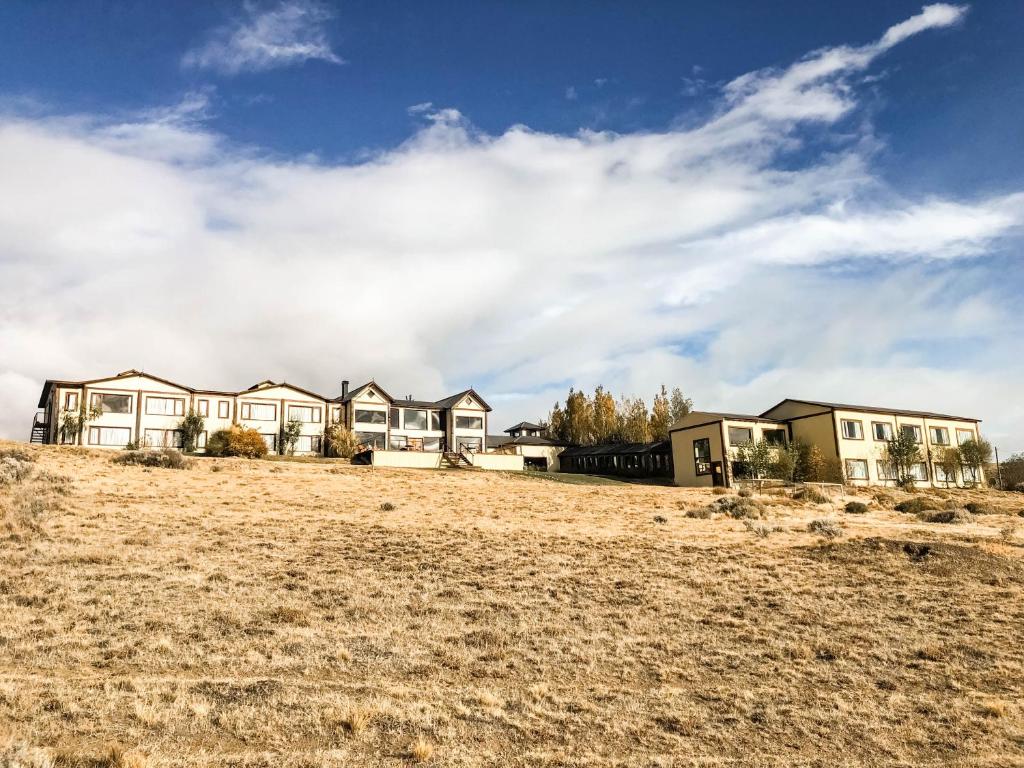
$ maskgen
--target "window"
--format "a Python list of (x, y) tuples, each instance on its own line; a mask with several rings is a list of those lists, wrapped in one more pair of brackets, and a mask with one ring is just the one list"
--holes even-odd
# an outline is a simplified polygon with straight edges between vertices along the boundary
[(400, 428), (400, 410), (396, 407), (389, 408), (390, 427), (394, 429)]
[(979, 481), (978, 472), (976, 467), (963, 466), (961, 466), (963, 478), (965, 483), (978, 483)]
[(257, 403), (243, 402), (241, 405), (241, 419), (246, 420), (269, 421), (275, 421), (277, 418), (276, 404), (268, 403)]
[(764, 441), (773, 446), (779, 446), (781, 447), (786, 445), (786, 429), (776, 429), (762, 429), (762, 437)]
[(92, 426), (89, 429), (89, 445), (109, 446), (124, 447), (130, 440), (131, 429), (126, 428), (98, 427)]
[(200, 399), (197, 403), (197, 408), (199, 416), (208, 417), (209, 415), (209, 401), (204, 399)]
[(79, 394), (76, 392), (69, 392), (65, 394), (64, 410), (71, 412), (77, 411), (79, 406)]
[(861, 459), (847, 459), (845, 463), (847, 480), (868, 480), (868, 464), (867, 460)]
[(441, 438), (433, 437), (435, 438), (423, 438), (423, 451), (439, 452), (441, 449)]
[(132, 411), (132, 399), (131, 395), (112, 394), (100, 393), (94, 393), (92, 396), (92, 403), (93, 407), (98, 408), (104, 413), (125, 414), (130, 414)]
[(430, 411), (430, 430), (435, 431), (441, 431), (443, 428), (441, 424), (441, 416), (439, 411)]
[(921, 427), (917, 425), (901, 425), (900, 428), (902, 434), (911, 436), (916, 443), (921, 443)]
[(459, 451), (462, 452), (466, 451), (475, 452), (482, 450), (482, 439), (479, 437), (458, 437), (458, 443)]
[(956, 475), (955, 471), (948, 475), (942, 466), (937, 463), (933, 463), (932, 471), (936, 481), (946, 483), (951, 482), (956, 483)]
[(877, 474), (879, 480), (896, 480), (896, 474), (891, 463), (877, 459), (876, 464)]
[(230, 418), (230, 401), (218, 401), (218, 418), (225, 419)]
[(730, 445), (735, 446), (745, 445), (752, 442), (753, 436), (752, 428), (734, 427), (729, 427), (728, 432)]
[(360, 445), (376, 449), (383, 450), (386, 445), (385, 441), (386, 435), (382, 432), (356, 432), (356, 437)]
[(427, 430), (427, 411), (423, 410), (416, 410), (404, 409), (404, 427), (408, 430)]
[(858, 420), (842, 419), (841, 422), (842, 432), (842, 436), (847, 439), (863, 439), (862, 422)]
[(208, 435), (207, 431), (202, 431), (199, 435), (197, 439), (197, 448), (201, 449), (205, 449), (207, 445), (207, 439)]
[(711, 455), (710, 438), (703, 438), (693, 441), (693, 445), (695, 464), (695, 468), (697, 476), (710, 474), (711, 468), (710, 464), (711, 460)]
[(355, 422), (363, 424), (376, 424), (383, 425), (387, 423), (387, 415), (385, 411), (377, 410), (363, 410), (357, 409), (355, 412)]
[(319, 407), (290, 405), (288, 408), (288, 420), (297, 420), (306, 423), (320, 423), (321, 419), (321, 410)]
[(300, 435), (296, 441), (295, 448), (295, 452), (315, 452), (319, 453), (321, 449), (321, 437), (318, 435)]
[(961, 445), (965, 442), (975, 439), (975, 434), (973, 430), (969, 429), (963, 429), (959, 428), (956, 430), (957, 444)]
[(146, 397), (146, 415), (167, 415), (171, 416), (184, 414), (184, 400), (179, 398)]
[(390, 438), (390, 449), (395, 450), (402, 450), (406, 448), (408, 444), (407, 440), (405, 436), (392, 435)]
[(928, 475), (927, 466), (923, 461), (912, 465), (910, 469), (910, 474), (913, 479), (917, 481), (928, 481)]
[(276, 451), (277, 438), (277, 434), (261, 434), (267, 447), (268, 451), (272, 453)]
[(183, 447), (183, 435), (181, 431), (170, 429), (146, 429), (144, 435), (144, 442), (146, 446), (158, 448), (166, 447), (177, 448), (179, 449)]
[(929, 427), (929, 436), (930, 442), (934, 445), (949, 445), (949, 433), (947, 428), (943, 427)]
[(884, 422), (873, 422), (872, 425), (873, 436), (875, 441), (889, 441), (893, 439), (893, 429), (891, 424)]
[(462, 429), (483, 430), (483, 418), (478, 416), (456, 416), (455, 421), (455, 427), (458, 429)]
[(341, 407), (333, 407), (331, 413), (331, 418), (332, 422), (337, 423), (341, 422), (342, 418), (342, 411)]

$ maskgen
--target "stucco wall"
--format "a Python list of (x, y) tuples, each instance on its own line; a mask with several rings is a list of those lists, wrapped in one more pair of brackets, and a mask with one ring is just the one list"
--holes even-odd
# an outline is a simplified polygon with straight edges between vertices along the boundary
[(712, 474), (697, 475), (693, 441), (708, 438), (710, 442), (711, 461), (724, 461), (724, 456), (721, 432), (721, 422), (714, 422), (709, 424), (677, 430), (670, 434), (672, 446), (674, 477), (676, 485), (691, 487), (711, 487), (714, 483)]
[(513, 455), (490, 453), (475, 453), (469, 456), (469, 457), (474, 466), (486, 470), (515, 471), (522, 471), (524, 468), (524, 461), (522, 455)]
[(435, 452), (376, 450), (372, 451), (372, 465), (376, 467), (388, 467), (434, 469), (440, 468), (442, 454)]

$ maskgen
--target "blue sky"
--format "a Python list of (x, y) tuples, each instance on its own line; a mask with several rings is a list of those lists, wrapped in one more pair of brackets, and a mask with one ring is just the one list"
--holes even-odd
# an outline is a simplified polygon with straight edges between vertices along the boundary
[[(1020, 252), (1024, 180), (1024, 80), (1019, 75), (1024, 16), (1018, 1), (922, 7), (920, 3), (424, 3), (287, 1), (263, 3), (4, 3), (0, 9), (0, 216), (0, 434), (21, 437), (43, 377), (86, 377), (135, 366), (204, 386), (241, 387), (270, 375), (333, 393), (340, 378), (375, 377), (425, 398), (471, 384), (488, 390), (499, 422), (542, 417), (567, 384), (647, 396), (662, 382), (690, 391), (700, 407), (759, 411), (786, 395), (961, 412), (979, 416), (1002, 450), (1024, 450), (1019, 302), (1024, 283)], [(53, 308), (42, 326), (27, 290)]]

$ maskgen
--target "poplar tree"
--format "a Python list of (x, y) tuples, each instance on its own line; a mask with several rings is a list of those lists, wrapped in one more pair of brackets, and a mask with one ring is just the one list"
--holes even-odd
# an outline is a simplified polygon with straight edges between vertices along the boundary
[(593, 439), (596, 444), (604, 444), (613, 442), (618, 430), (618, 423), (616, 407), (616, 403), (612, 395), (599, 385), (595, 390), (592, 407), (593, 411)]
[(623, 398), (623, 436), (626, 442), (637, 443), (646, 443), (651, 441), (650, 418), (647, 408), (642, 398), (636, 398), (631, 400)]
[(569, 442), (581, 445), (588, 445), (593, 443), (593, 407), (586, 395), (581, 391), (571, 389), (566, 401), (565, 414)]
[(687, 415), (692, 411), (693, 403), (692, 399), (685, 397), (679, 387), (675, 387), (672, 391), (670, 408), (671, 416), (671, 422), (673, 423)]
[(667, 440), (669, 436), (669, 428), (672, 422), (670, 402), (666, 387), (662, 385), (659, 393), (655, 395), (650, 416), (650, 435), (652, 440), (657, 441)]

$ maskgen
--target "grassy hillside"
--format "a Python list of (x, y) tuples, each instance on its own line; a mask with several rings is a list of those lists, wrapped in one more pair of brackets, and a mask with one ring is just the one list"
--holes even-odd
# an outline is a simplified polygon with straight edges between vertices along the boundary
[(1024, 496), (978, 492), (951, 495), (991, 505), (988, 515), (957, 512), (950, 524), (890, 508), (905, 495), (861, 496), (866, 514), (845, 514), (846, 497), (819, 504), (775, 496), (728, 503), (741, 518), (701, 511), (719, 499), (706, 491), (622, 483), (574, 484), (468, 471), (379, 470), (329, 463), (202, 460), (186, 471), (114, 465), (108, 453), (26, 446), (30, 475), (0, 487), (0, 765), (127, 766), (445, 766), (1006, 765), (1024, 761)]

